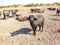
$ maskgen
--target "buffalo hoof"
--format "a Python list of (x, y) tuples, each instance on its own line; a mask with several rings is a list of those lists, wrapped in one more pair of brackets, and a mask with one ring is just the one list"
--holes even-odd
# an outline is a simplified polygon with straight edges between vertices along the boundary
[(16, 20), (19, 20), (17, 17)]
[(40, 30), (40, 32), (43, 32), (43, 30)]
[(6, 18), (1, 18), (4, 20), (6, 20)]

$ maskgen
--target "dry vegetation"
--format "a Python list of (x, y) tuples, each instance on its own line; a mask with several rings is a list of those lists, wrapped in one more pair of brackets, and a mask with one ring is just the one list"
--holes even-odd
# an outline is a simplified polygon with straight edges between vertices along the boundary
[(0, 8), (4, 8), (15, 7), (15, 8), (18, 7), (32, 7), (43, 6), (47, 6), (54, 5), (52, 6), (56, 5), (60, 6), (60, 3), (56, 2), (51, 4), (49, 3), (45, 4), (41, 3), (42, 4), (36, 3), (35, 4), (33, 3), (23, 5), (21, 4), (16, 4), (5, 6), (0, 6)]
[[(43, 15), (45, 19), (44, 25), (44, 29), (43, 32), (39, 32), (37, 27), (37, 35), (35, 36), (32, 35), (32, 31), (31, 27), (29, 23), (29, 21), (20, 22), (17, 20), (14, 19), (17, 17), (12, 18), (8, 18), (5, 20), (0, 20), (0, 45), (60, 45), (60, 33), (56, 31), (59, 29), (60, 29), (60, 16), (53, 16), (56, 14), (56, 10), (54, 11), (50, 11), (46, 9), (47, 7), (43, 7), (44, 11), (45, 9), (44, 13), (30, 13), (30, 9), (35, 7), (25, 7), (21, 8), (16, 8), (20, 10), (19, 11), (18, 13), (22, 16), (28, 16), (32, 14), (35, 15)], [(0, 9), (1, 11), (5, 9), (11, 9), (11, 8), (2, 8), (4, 9)], [(41, 7), (43, 6), (39, 7), (39, 8), (43, 8)], [(56, 6), (55, 6), (56, 8), (58, 7)], [(13, 9), (15, 8), (12, 8), (12, 10)], [(49, 7), (51, 6), (47, 6)], [(53, 7), (53, 6), (52, 5), (52, 7)]]

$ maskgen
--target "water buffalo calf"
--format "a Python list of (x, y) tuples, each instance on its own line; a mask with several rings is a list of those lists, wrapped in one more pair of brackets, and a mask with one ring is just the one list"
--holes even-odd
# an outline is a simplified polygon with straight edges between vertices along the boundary
[[(33, 34), (35, 37), (36, 33), (36, 29), (38, 25), (39, 27), (39, 31), (43, 32), (42, 31), (43, 31), (44, 23), (44, 17), (42, 15), (38, 15), (35, 17), (34, 15), (30, 15), (28, 19), (33, 30)], [(41, 29), (42, 27), (42, 30)]]

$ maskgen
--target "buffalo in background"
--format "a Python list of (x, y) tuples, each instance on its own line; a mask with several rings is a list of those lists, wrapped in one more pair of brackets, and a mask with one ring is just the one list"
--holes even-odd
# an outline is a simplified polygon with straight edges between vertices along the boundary
[[(16, 14), (18, 10), (16, 9), (14, 10), (3, 10), (3, 18), (1, 19), (6, 19), (6, 17), (13, 17), (15, 14), (16, 16)], [(11, 14), (13, 16), (10, 16), (10, 12)]]
[(12, 16), (12, 17), (16, 16), (16, 14), (18, 11), (16, 8), (15, 10), (11, 10)]
[(3, 19), (5, 19), (7, 18), (5, 17), (10, 15), (10, 10), (3, 10), (3, 17), (4, 15)]
[(57, 14), (59, 17), (60, 9), (59, 7), (56, 12), (56, 16)]
[(22, 21), (27, 21), (28, 19), (27, 18), (29, 17), (25, 16), (23, 17), (19, 15), (16, 15), (16, 20), (20, 21), (24, 22)]
[(31, 9), (31, 12), (37, 12), (38, 11), (39, 13), (40, 9)]
[(34, 12), (43, 13), (44, 11), (43, 9), (41, 12), (41, 9), (35, 8), (36, 9), (31, 9), (32, 14)]
[(53, 11), (57, 9), (55, 8), (47, 8), (48, 10), (52, 10)]

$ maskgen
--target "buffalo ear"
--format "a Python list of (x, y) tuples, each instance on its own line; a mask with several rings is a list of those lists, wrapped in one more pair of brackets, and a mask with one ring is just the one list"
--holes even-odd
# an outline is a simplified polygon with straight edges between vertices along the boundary
[(29, 20), (29, 17), (27, 17), (27, 20)]
[(37, 20), (37, 18), (34, 18), (34, 20)]

